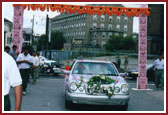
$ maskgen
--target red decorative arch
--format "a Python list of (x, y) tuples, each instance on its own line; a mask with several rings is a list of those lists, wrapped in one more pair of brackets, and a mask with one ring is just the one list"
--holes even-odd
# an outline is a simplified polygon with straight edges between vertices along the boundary
[(13, 28), (12, 34), (13, 40), (13, 45), (17, 45), (19, 49), (19, 52), (21, 52), (22, 42), (22, 36), (23, 18), (23, 14), (25, 9), (36, 11), (37, 10), (46, 11), (44, 10), (55, 12), (53, 11), (57, 11), (61, 13), (71, 13), (69, 14), (75, 13), (82, 14), (87, 13), (91, 15), (95, 14), (100, 15), (104, 14), (111, 15), (115, 15), (119, 16), (120, 15), (124, 15), (129, 16), (127, 17), (134, 16), (139, 17), (140, 21), (139, 22), (139, 53), (138, 58), (139, 62), (138, 63), (139, 67), (138, 69), (139, 73), (137, 81), (137, 88), (140, 89), (147, 89), (147, 84), (146, 71), (145, 67), (146, 69), (147, 50), (147, 16), (151, 15), (150, 14), (151, 8), (147, 8), (147, 6), (143, 4), (141, 8), (134, 8), (116, 7), (96, 6), (89, 6), (79, 5), (51, 4), (13, 4), (14, 9)]

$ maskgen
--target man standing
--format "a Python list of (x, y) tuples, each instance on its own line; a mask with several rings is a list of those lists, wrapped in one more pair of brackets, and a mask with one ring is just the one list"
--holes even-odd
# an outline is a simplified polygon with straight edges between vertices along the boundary
[(127, 71), (128, 69), (128, 56), (125, 56), (124, 65), (124, 70)]
[(39, 78), (40, 66), (40, 53), (37, 52), (38, 63), (39, 63), (38, 67), (37, 71), (38, 70), (37, 74), (37, 78)]
[(22, 88), (21, 83), (22, 85), (22, 80), (18, 69), (15, 61), (10, 55), (5, 52), (4, 53), (4, 111), (10, 111), (11, 107), (9, 95), (11, 85), (13, 88), (14, 86), (15, 98), (15, 111), (19, 111), (21, 106), (21, 102), (22, 96), (21, 97)]
[(11, 50), (9, 54), (14, 58), (15, 61), (17, 58), (17, 52), (16, 54), (17, 47), (18, 46), (14, 45), (13, 44), (12, 51)]
[(117, 66), (118, 69), (120, 69), (121, 61), (119, 54), (118, 54), (116, 58)]
[(32, 84), (35, 84), (36, 82), (36, 80), (38, 73), (39, 59), (37, 56), (38, 55), (34, 52), (32, 57), (33, 61), (32, 72), (32, 80), (33, 78)]
[(161, 89), (165, 88), (164, 87), (164, 74), (163, 76), (164, 70), (164, 60), (162, 56), (163, 55), (159, 55), (159, 58), (155, 60), (153, 64), (155, 71), (155, 80), (156, 88), (159, 89), (159, 85), (161, 82)]
[(21, 93), (24, 95), (26, 95), (26, 91), (27, 85), (29, 79), (30, 71), (30, 66), (33, 65), (32, 57), (30, 56), (28, 47), (24, 47), (26, 48), (23, 48), (23, 52), (21, 55), (20, 53), (16, 60), (17, 63), (20, 70), (21, 75), (22, 79), (23, 92)]

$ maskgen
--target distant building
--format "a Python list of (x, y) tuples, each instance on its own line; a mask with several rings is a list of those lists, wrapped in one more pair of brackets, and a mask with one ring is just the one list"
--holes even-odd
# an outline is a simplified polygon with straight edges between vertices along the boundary
[(147, 32), (148, 30), (147, 36), (148, 34), (148, 53), (155, 54), (163, 53), (164, 51), (164, 5), (162, 4), (149, 4), (148, 7), (152, 8), (150, 16), (148, 18), (148, 26), (147, 24), (148, 29)]
[[(107, 41), (112, 35), (117, 35), (115, 36), (121, 35), (124, 37), (131, 35), (132, 35), (133, 29), (133, 17), (122, 16), (118, 16), (112, 15), (113, 16), (103, 15), (99, 16), (95, 15), (83, 14), (80, 15), (76, 13), (74, 14), (61, 14), (57, 16), (52, 19), (52, 31), (59, 31), (63, 32), (63, 34), (66, 40), (66, 42), (64, 45), (64, 49), (67, 50), (79, 50), (81, 49), (86, 51), (91, 50), (101, 50), (105, 49), (103, 47)], [(123, 5), (117, 4), (101, 4), (93, 6), (106, 6), (119, 7), (123, 7)]]
[(30, 28), (23, 28), (23, 42), (22, 40), (23, 46), (27, 46), (28, 44), (28, 46), (32, 45), (32, 29)]
[(4, 46), (8, 46), (11, 47), (12, 43), (12, 24), (13, 26), (12, 22), (5, 18), (4, 19)]

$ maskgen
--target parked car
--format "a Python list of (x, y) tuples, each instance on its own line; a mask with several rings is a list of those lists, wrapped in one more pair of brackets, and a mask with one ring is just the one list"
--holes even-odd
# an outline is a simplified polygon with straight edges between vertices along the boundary
[(63, 65), (56, 62), (54, 65), (53, 69), (53, 73), (54, 75), (58, 75), (63, 73), (62, 68), (63, 70), (62, 66)]
[[(147, 78), (150, 80), (154, 80), (155, 78), (154, 73), (154, 69), (153, 64), (148, 64), (147, 67)], [(138, 69), (130, 69), (132, 70), (128, 70), (126, 74), (128, 78), (129, 77), (133, 79), (137, 79), (138, 75)]]
[(40, 56), (40, 62), (41, 72), (44, 73), (53, 73), (55, 75), (61, 74), (62, 72), (61, 66), (63, 66), (61, 64), (54, 60), (49, 60), (46, 58), (42, 56)]
[(65, 67), (69, 69), (68, 70), (64, 70), (65, 76), (64, 82), (65, 92), (65, 107), (68, 108), (72, 106), (72, 104), (81, 104), (102, 105), (120, 105), (122, 109), (126, 110), (128, 107), (129, 97), (130, 99), (128, 88), (129, 90), (129, 87), (127, 83), (123, 77), (121, 77), (118, 71), (114, 65), (114, 64), (109, 61), (86, 60), (76, 60), (71, 68)]

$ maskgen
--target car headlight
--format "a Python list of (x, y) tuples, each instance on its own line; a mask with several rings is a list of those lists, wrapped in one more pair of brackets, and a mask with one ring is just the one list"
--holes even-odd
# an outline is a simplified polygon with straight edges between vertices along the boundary
[(123, 84), (121, 87), (121, 91), (124, 93), (127, 93), (128, 91), (128, 85), (127, 84)]
[(77, 83), (73, 82), (70, 84), (70, 88), (72, 91), (76, 91), (77, 89)]
[(119, 93), (120, 89), (119, 87), (115, 87), (115, 91), (114, 89), (115, 93)]
[(131, 72), (134, 74), (138, 74), (138, 72)]
[(81, 86), (78, 88), (80, 92), (83, 92), (84, 90), (84, 88), (85, 87)]

